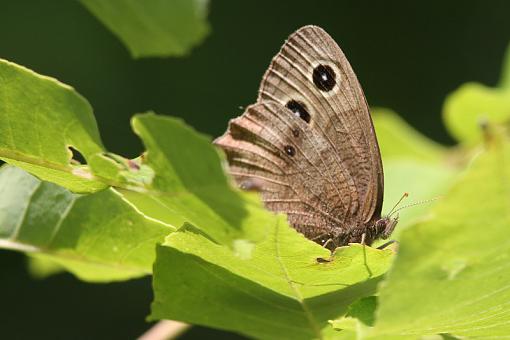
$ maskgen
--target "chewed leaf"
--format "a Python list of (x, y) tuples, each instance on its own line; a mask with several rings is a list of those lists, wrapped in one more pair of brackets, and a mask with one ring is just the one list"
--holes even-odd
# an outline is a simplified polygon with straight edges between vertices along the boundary
[(90, 159), (90, 167), (94, 173), (100, 173), (102, 181), (116, 187), (122, 187), (130, 190), (143, 191), (151, 186), (153, 180), (155, 175), (154, 170), (148, 165), (143, 163), (143, 155), (134, 159), (128, 159), (118, 155), (108, 152), (104, 152), (93, 155)]
[(222, 169), (220, 156), (207, 137), (201, 135), (177, 119), (149, 114), (136, 116), (133, 120), (133, 128), (140, 136), (147, 148), (147, 153), (136, 159), (130, 160), (103, 150), (90, 106), (81, 96), (68, 86), (7, 61), (0, 61), (0, 118), (0, 159), (24, 169), (40, 178), (60, 185), (75, 192), (93, 192), (115, 186), (123, 194), (121, 199), (127, 199), (147, 216), (177, 228), (188, 222), (205, 231), (218, 242), (233, 246), (233, 241), (239, 239), (255, 241), (265, 238), (267, 230), (265, 220), (267, 215), (254, 213), (263, 210), (257, 197), (233, 190)]
[(89, 10), (106, 26), (122, 40), (134, 57), (167, 56), (180, 56), (188, 53), (190, 49), (202, 41), (209, 32), (209, 26), (206, 21), (208, 0), (178, 0), (168, 1), (146, 0), (142, 1), (132, 0), (112, 0), (108, 1), (94, 0), (81, 0), (82, 4)]
[[(0, 137), (0, 159), (29, 171), (40, 178), (54, 182), (67, 187), (76, 192), (92, 192), (105, 188), (107, 185), (95, 179), (89, 168), (85, 165), (76, 164), (82, 156), (86, 160), (103, 149), (90, 104), (70, 87), (61, 83), (54, 79), (37, 74), (23, 67), (4, 60), (0, 60)], [(73, 150), (75, 150), (75, 159), (73, 159)], [(76, 151), (81, 155), (76, 157)]]

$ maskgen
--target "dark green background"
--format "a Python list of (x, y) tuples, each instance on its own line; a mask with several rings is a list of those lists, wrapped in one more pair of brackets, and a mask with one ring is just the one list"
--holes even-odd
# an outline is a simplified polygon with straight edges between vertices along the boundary
[[(149, 110), (182, 117), (199, 131), (215, 136), (223, 133), (228, 119), (242, 113), (238, 106), (246, 106), (255, 100), (259, 81), (270, 60), (290, 33), (304, 24), (315, 24), (323, 27), (339, 42), (355, 70), (371, 105), (392, 108), (423, 133), (443, 143), (452, 143), (441, 122), (441, 108), (445, 96), (464, 82), (477, 81), (493, 86), (498, 82), (503, 53), (510, 39), (510, 1), (326, 1), (212, 0), (209, 19), (212, 30), (205, 42), (184, 59), (158, 58), (132, 60), (124, 46), (76, 1), (0, 0), (0, 57), (28, 67), (39, 73), (55, 77), (74, 87), (92, 103), (106, 147), (111, 151), (133, 158), (143, 149), (128, 125), (132, 114)], [(0, 255), (0, 289), (2, 293), (0, 308), (0, 323), (2, 339), (44, 338), (53, 339), (127, 339), (136, 337), (150, 326), (143, 321), (149, 310), (151, 295), (150, 279), (98, 285), (82, 283), (66, 273), (38, 282), (26, 273), (24, 255), (1, 250)], [(225, 337), (227, 334), (196, 327), (182, 338)]]

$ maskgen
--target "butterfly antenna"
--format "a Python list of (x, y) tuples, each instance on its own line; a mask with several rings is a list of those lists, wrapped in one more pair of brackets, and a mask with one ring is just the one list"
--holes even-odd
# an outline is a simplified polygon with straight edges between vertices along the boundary
[(434, 198), (420, 201), (409, 204), (401, 207), (395, 210), (392, 209), (392, 212), (387, 216), (390, 216), (395, 213), (396, 213), (401, 210), (418, 205), (419, 205), (432, 202), (440, 199), (443, 196), (439, 196)]
[(410, 195), (406, 192), (402, 195), (402, 196), (389, 212), (388, 217), (389, 217), (395, 212), (399, 210), (401, 209), (395, 210), (398, 205), (406, 198)]

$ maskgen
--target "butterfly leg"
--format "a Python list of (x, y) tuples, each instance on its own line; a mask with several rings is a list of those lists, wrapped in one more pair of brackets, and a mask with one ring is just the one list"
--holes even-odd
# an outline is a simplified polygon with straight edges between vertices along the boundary
[(322, 246), (323, 247), (329, 249), (327, 246), (334, 242), (332, 238), (330, 238), (326, 240)]
[[(329, 258), (316, 258), (316, 261), (319, 263), (325, 263), (332, 262), (333, 260), (334, 253), (336, 249), (336, 245), (334, 242), (333, 238), (328, 238), (322, 245), (322, 247), (330, 250), (331, 252), (331, 254)], [(329, 245), (333, 245), (334, 249), (333, 247), (334, 251), (329, 248), (328, 247)]]
[(363, 233), (361, 236), (361, 240), (360, 245), (361, 243), (364, 247), (365, 245), (366, 233)]

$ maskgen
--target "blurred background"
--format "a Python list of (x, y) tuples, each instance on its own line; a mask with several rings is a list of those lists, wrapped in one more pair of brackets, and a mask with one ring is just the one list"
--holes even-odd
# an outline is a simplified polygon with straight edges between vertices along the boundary
[[(129, 157), (136, 157), (143, 149), (128, 123), (134, 113), (152, 110), (160, 114), (179, 116), (199, 131), (214, 137), (223, 133), (229, 119), (243, 113), (241, 108), (255, 101), (260, 80), (271, 59), (288, 35), (301, 26), (313, 23), (324, 27), (341, 46), (356, 72), (371, 106), (381, 106), (393, 109), (418, 130), (437, 141), (446, 144), (453, 143), (443, 126), (441, 116), (442, 103), (446, 95), (468, 80), (492, 85), (497, 83), (505, 49), (510, 40), (509, 1), (429, 1), (425, 2), (397, 1), (372, 2), (348, 1), (277, 1), (261, 0), (239, 1), (211, 1), (209, 9), (210, 35), (186, 57), (133, 59), (121, 42), (77, 1), (0, 0), (0, 57), (28, 67), (41, 74), (52, 76), (76, 88), (92, 104), (105, 146), (111, 151)], [(110, 284), (88, 284), (79, 281), (69, 274), (59, 274), (44, 280), (32, 279), (26, 270), (24, 255), (0, 249), (0, 289), (3, 293), (0, 311), (0, 325), (4, 339), (133, 339), (151, 326), (144, 320), (149, 311), (152, 296), (150, 278)], [(180, 338), (185, 339), (242, 337), (196, 326)]]

